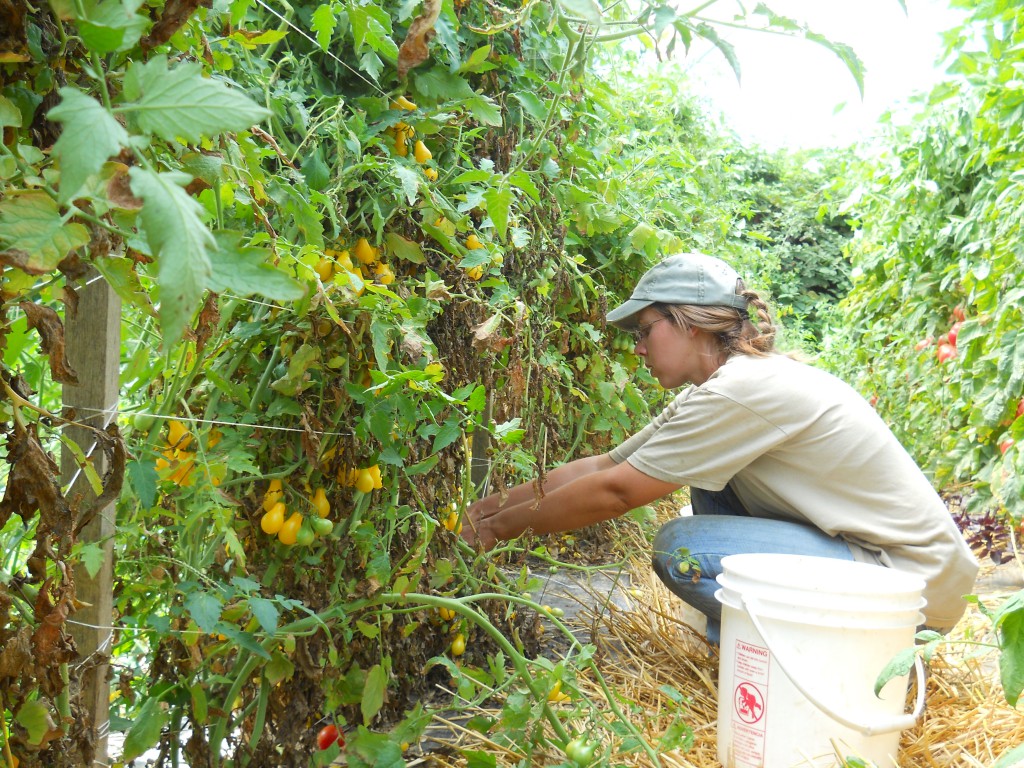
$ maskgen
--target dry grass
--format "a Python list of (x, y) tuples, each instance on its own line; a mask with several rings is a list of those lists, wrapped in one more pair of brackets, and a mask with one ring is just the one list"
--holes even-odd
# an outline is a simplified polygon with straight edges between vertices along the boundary
[[(581, 631), (588, 631), (598, 650), (596, 659), (605, 682), (622, 702), (632, 702), (630, 721), (652, 744), (657, 742), (679, 709), (662, 688), (668, 685), (688, 698), (682, 718), (693, 730), (694, 744), (686, 753), (672, 752), (659, 755), (660, 764), (668, 768), (719, 768), (716, 745), (718, 655), (688, 623), (698, 624), (702, 618), (675, 598), (661, 584), (645, 562), (637, 562), (630, 575), (632, 580), (627, 607), (607, 606), (598, 614), (585, 607), (575, 619)], [(999, 683), (994, 652), (979, 653), (977, 648), (953, 643), (941, 650), (930, 664), (926, 714), (918, 726), (903, 733), (898, 768), (990, 767), (1002, 753), (1024, 743), (1024, 714), (1007, 706)], [(448, 723), (449, 747), (480, 750), (494, 754), (498, 766), (514, 766), (524, 757), (454, 723)], [(973, 606), (949, 638), (984, 640), (989, 623)], [(581, 692), (592, 702), (607, 702), (598, 680), (582, 677), (577, 681)], [(646, 754), (616, 755), (614, 764), (642, 768), (656, 764)], [(432, 755), (409, 764), (464, 767), (463, 760)], [(532, 755), (532, 765), (555, 764), (565, 759), (560, 755)], [(579, 600), (583, 606), (605, 605), (607, 594)]]

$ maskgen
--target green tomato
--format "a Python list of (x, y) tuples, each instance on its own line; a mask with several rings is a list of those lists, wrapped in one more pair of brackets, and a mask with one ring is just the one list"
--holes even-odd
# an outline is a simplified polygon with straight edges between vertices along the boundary
[(599, 742), (589, 742), (585, 737), (579, 737), (566, 744), (565, 751), (567, 757), (579, 766), (588, 766), (593, 761), (595, 752), (599, 745)]
[(155, 417), (151, 415), (143, 413), (135, 413), (132, 418), (132, 425), (135, 430), (144, 433), (148, 433), (152, 428), (155, 422)]
[(331, 520), (325, 518), (313, 517), (310, 520), (310, 524), (316, 535), (323, 536), (329, 535), (333, 529), (333, 524)]
[(295, 544), (301, 546), (308, 546), (313, 543), (315, 537), (314, 534), (313, 529), (305, 525), (303, 525), (296, 534)]

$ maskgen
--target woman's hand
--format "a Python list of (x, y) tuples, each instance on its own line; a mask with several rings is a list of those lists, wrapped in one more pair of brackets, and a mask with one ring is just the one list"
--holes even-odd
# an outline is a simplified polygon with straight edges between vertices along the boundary
[(473, 547), (485, 551), (492, 549), (497, 543), (498, 539), (493, 530), (492, 519), (498, 508), (496, 501), (492, 496), (473, 503), (466, 509), (461, 534), (464, 540)]

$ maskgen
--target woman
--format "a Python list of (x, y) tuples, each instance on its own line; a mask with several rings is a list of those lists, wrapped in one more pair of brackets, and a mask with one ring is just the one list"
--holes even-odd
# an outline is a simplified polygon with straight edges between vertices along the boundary
[(777, 553), (821, 556), (885, 565), (918, 574), (925, 580), (926, 626), (943, 632), (953, 627), (963, 612), (979, 566), (934, 489), (899, 442), (864, 399), (840, 379), (774, 351), (774, 328), (766, 305), (723, 261), (700, 254), (681, 254), (665, 259), (642, 276), (630, 299), (607, 315), (610, 323), (635, 334), (637, 352), (664, 389), (686, 387), (647, 427), (607, 454), (578, 459), (548, 473), (542, 489), (529, 482), (471, 505), (462, 536), (485, 549), (530, 530), (539, 534), (571, 530), (618, 516), (689, 486), (693, 514), (668, 521), (655, 537), (653, 568), (672, 592), (708, 616), (708, 640), (718, 642), (721, 607), (714, 597), (722, 556), (739, 553)]

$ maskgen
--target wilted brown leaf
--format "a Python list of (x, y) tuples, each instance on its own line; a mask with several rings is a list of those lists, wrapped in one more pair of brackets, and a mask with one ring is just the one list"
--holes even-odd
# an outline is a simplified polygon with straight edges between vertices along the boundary
[(123, 164), (117, 164), (114, 172), (107, 183), (107, 198), (114, 206), (127, 210), (138, 210), (142, 208), (143, 203), (142, 199), (135, 196), (131, 190), (128, 173), (129, 167)]
[(74, 317), (77, 312), (79, 301), (79, 295), (72, 285), (66, 283), (60, 294), (60, 299), (65, 305), (67, 313)]
[(39, 666), (46, 668), (70, 661), (76, 656), (74, 641), (64, 631), (64, 625), (71, 611), (75, 584), (71, 581), (65, 580), (51, 598), (54, 579), (50, 577), (39, 591), (34, 608), (38, 626), (32, 637), (36, 661)]
[(496, 314), (473, 328), (473, 347), (479, 351), (490, 351), (499, 352), (509, 346), (512, 340), (507, 337), (499, 335), (502, 319), (501, 315)]
[(424, 62), (429, 54), (428, 45), (435, 33), (434, 26), (440, 13), (441, 5), (440, 0), (424, 0), (422, 13), (414, 19), (409, 28), (406, 38), (400, 47), (397, 68), (399, 78), (404, 78), (409, 70)]
[(10, 689), (10, 680), (15, 680), (29, 667), (31, 660), (30, 640), (31, 636), (31, 629), (27, 626), (22, 626), (16, 635), (6, 643), (0, 651), (0, 681), (4, 681), (3, 688)]
[(12, 513), (18, 514), (26, 521), (31, 520), (38, 510), (40, 517), (39, 529), (52, 532), (62, 539), (70, 534), (71, 511), (58, 486), (59, 467), (41, 446), (33, 424), (26, 428), (16, 427), (14, 434), (9, 437), (7, 459), (11, 466), (4, 496), (0, 504), (0, 528), (4, 525)]
[(20, 308), (25, 312), (28, 328), (37, 330), (40, 336), (42, 352), (49, 356), (50, 371), (55, 381), (68, 384), (78, 384), (78, 375), (71, 367), (65, 353), (64, 327), (57, 313), (53, 309), (30, 302), (24, 301), (19, 303)]
[(304, 453), (308, 462), (313, 466), (317, 465), (320, 452), (321, 440), (323, 426), (310, 407), (306, 405), (301, 420), (303, 430), (301, 439)]
[(212, 0), (169, 0), (165, 5), (160, 18), (154, 25), (149, 35), (142, 39), (140, 45), (144, 51), (148, 51), (167, 42), (188, 20), (193, 13), (201, 6), (209, 8), (212, 4)]
[(15, 267), (29, 274), (46, 274), (48, 270), (33, 266), (33, 260), (31, 254), (25, 251), (18, 249), (9, 248), (0, 250), (0, 263)]
[(212, 293), (208, 295), (197, 319), (195, 330), (196, 344), (196, 351), (197, 355), (201, 354), (207, 341), (215, 330), (220, 319), (217, 296)]
[(91, 522), (97, 512), (114, 502), (120, 494), (124, 479), (127, 455), (127, 450), (116, 421), (112, 421), (103, 432), (96, 431), (96, 450), (100, 451), (105, 459), (106, 470), (102, 479), (102, 490), (101, 495), (85, 505), (79, 512), (79, 519), (75, 527), (75, 538)]

